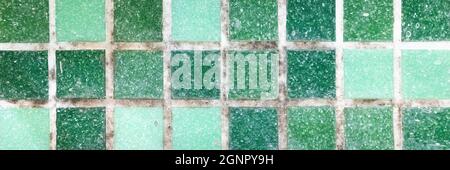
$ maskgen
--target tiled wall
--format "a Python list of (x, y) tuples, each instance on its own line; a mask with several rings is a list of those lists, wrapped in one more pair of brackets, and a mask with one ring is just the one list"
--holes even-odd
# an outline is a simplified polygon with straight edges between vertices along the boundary
[[(314, 150), (355, 149), (450, 149), (450, 0), (1, 0), (0, 5), (0, 149), (225, 149), (310, 149)], [(261, 89), (234, 89), (229, 87), (235, 84), (233, 67), (227, 61), (236, 54), (250, 55), (271, 54), (277, 55), (274, 65), (279, 73), (268, 77), (277, 83), (268, 95)], [(206, 70), (217, 67), (218, 88), (176, 89), (171, 84), (173, 75), (182, 65), (170, 65), (176, 54), (185, 54), (193, 67), (199, 63), (193, 58), (196, 54), (221, 56), (212, 65), (200, 66)]]

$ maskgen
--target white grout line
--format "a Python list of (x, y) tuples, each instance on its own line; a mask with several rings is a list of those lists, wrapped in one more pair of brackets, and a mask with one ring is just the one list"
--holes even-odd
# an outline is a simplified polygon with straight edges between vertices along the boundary
[(279, 96), (278, 117), (278, 136), (279, 144), (278, 148), (281, 150), (285, 150), (288, 149), (288, 140), (287, 117), (286, 102), (287, 84), (286, 86), (287, 78), (287, 52), (285, 47), (286, 45), (286, 36), (287, 4), (287, 0), (278, 0), (278, 34), (279, 38), (278, 43), (279, 65), (279, 77), (278, 75)]
[(163, 140), (164, 144), (163, 146), (166, 151), (172, 149), (172, 119), (171, 104), (172, 106), (171, 99), (171, 85), (170, 70), (171, 53), (170, 49), (171, 45), (170, 46), (171, 38), (171, 24), (172, 20), (171, 15), (171, 4), (172, 4), (171, 0), (164, 0), (163, 3), (163, 40), (164, 44), (163, 55), (164, 61), (163, 65), (164, 85), (164, 94), (163, 96), (164, 100), (163, 104), (164, 116), (164, 138)]
[(228, 16), (229, 4), (228, 0), (221, 0), (221, 39), (220, 46), (221, 56), (220, 61), (221, 65), (220, 70), (221, 75), (220, 82), (220, 88), (221, 116), (221, 142), (223, 150), (229, 150), (229, 112), (227, 103), (228, 81), (227, 71), (228, 67), (227, 68), (228, 63), (227, 56), (227, 50), (229, 42), (228, 37), (228, 26), (229, 20)]
[(400, 47), (401, 43), (401, 29), (402, 8), (402, 4), (401, 0), (393, 0), (393, 11), (394, 15), (393, 32), (393, 42), (394, 46), (393, 57), (393, 71), (394, 71), (393, 75), (394, 85), (394, 97), (393, 120), (393, 125), (394, 145), (394, 149), (398, 150), (402, 149), (403, 142), (402, 121), (402, 105), (401, 82), (401, 51)]
[(105, 52), (105, 78), (106, 100), (106, 112), (105, 116), (106, 120), (106, 146), (107, 150), (114, 150), (114, 108), (115, 104), (114, 99), (114, 59), (113, 55), (114, 49), (112, 44), (113, 42), (114, 17), (114, 4), (113, 0), (105, 0), (105, 7), (106, 35)]
[(345, 127), (344, 104), (344, 76), (343, 49), (344, 23), (344, 0), (336, 0), (336, 9), (335, 7), (336, 16), (336, 57), (336, 101), (337, 99), (336, 106), (336, 149), (340, 150), (345, 149), (345, 132), (344, 134)]
[(48, 73), (49, 87), (48, 91), (49, 95), (48, 105), (50, 112), (50, 150), (56, 150), (57, 134), (57, 129), (56, 124), (57, 114), (56, 91), (56, 85), (57, 87), (56, 78), (56, 8), (56, 4), (55, 0), (49, 0), (49, 28), (48, 63)]

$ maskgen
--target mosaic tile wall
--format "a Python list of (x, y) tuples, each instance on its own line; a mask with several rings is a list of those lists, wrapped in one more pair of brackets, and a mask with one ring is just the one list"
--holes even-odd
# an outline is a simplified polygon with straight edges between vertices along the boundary
[[(450, 0), (1, 0), (0, 5), (0, 150), (20, 149), (53, 150), (126, 150), (130, 149), (157, 150), (161, 149), (206, 150), (234, 149), (243, 150), (289, 149), (300, 150), (342, 150), (429, 149), (450, 150)], [(257, 65), (244, 64), (247, 72), (241, 72), (228, 62), (232, 56), (260, 56), (260, 54), (271, 54), (278, 57), (268, 62), (278, 73), (262, 76), (275, 83), (267, 94), (261, 86), (250, 89), (235, 89), (230, 87), (240, 83), (234, 77), (242, 75), (247, 85), (253, 81), (248, 71)], [(216, 89), (200, 83), (200, 88), (180, 89), (171, 83), (180, 76), (193, 80), (188, 85), (196, 84), (196, 70), (202, 77), (214, 75)], [(197, 60), (196, 55), (215, 55), (219, 57), (205, 65), (206, 56)], [(177, 74), (179, 69), (188, 69), (192, 74)], [(187, 56), (175, 64), (178, 54)], [(207, 72), (213, 68), (218, 72)]]

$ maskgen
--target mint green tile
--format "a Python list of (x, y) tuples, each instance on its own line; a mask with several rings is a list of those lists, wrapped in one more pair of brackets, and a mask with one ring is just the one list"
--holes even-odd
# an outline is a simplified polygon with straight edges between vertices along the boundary
[(393, 22), (394, 18), (393, 11), (393, 0), (344, 0), (344, 37), (345, 41), (392, 41), (393, 31)]
[(344, 88), (345, 98), (352, 99), (389, 99), (393, 97), (393, 50), (381, 50), (377, 49), (363, 50), (356, 49), (354, 50), (344, 50)]
[(286, 26), (287, 36), (287, 40), (292, 41), (334, 41), (336, 36), (335, 35), (335, 26), (336, 28), (335, 19), (335, 0), (287, 0), (287, 21)]
[(409, 150), (450, 150), (450, 108), (407, 108), (403, 109), (403, 135), (404, 137), (403, 148)]
[(450, 51), (445, 50), (439, 51), (417, 50), (404, 50), (402, 53), (402, 90), (403, 96), (407, 99), (450, 99)]
[(172, 108), (172, 125), (173, 129), (172, 134), (172, 145), (173, 149), (182, 150), (221, 150), (221, 110), (220, 108)]
[(21, 43), (44, 43), (49, 41), (49, 0), (19, 0), (21, 1), (13, 0), (2, 0), (0, 3), (0, 42)]
[(158, 99), (162, 98), (163, 90), (163, 63), (162, 52), (140, 51), (114, 51), (115, 64), (115, 68), (114, 70), (115, 74), (114, 78), (115, 90), (114, 94), (115, 98), (122, 99)]
[(105, 20), (105, 0), (56, 0), (56, 26), (57, 42), (100, 42), (105, 40), (106, 33)]
[(227, 68), (228, 66), (227, 74), (229, 82), (228, 83), (229, 90), (227, 95), (231, 99), (276, 99), (278, 96), (278, 73), (279, 69), (278, 62), (278, 51), (230, 51), (227, 55), (228, 59)]
[(450, 17), (449, 13), (450, 9), (450, 1), (446, 0), (402, 0), (402, 41), (446, 41), (450, 40)]
[(141, 42), (158, 41), (162, 41), (162, 0), (114, 0), (114, 40), (117, 42)]
[(229, 33), (230, 39), (233, 41), (273, 41), (278, 39), (278, 25), (277, 4), (277, 0), (263, 0), (265, 1), (257, 0), (229, 0), (229, 20), (230, 24)]
[(220, 0), (172, 0), (172, 40), (177, 41), (220, 41), (221, 29), (220, 7), (221, 3)]
[(0, 99), (11, 99), (15, 100), (24, 99), (33, 100), (35, 99), (44, 100), (48, 99), (48, 72), (47, 51), (0, 51)]
[(294, 150), (332, 150), (336, 148), (335, 140), (336, 136), (335, 129), (335, 117), (334, 108), (330, 107), (292, 107), (288, 109), (288, 148)]
[(220, 51), (172, 51), (171, 64), (171, 75), (172, 81), (171, 80), (172, 99), (220, 99), (220, 65), (219, 61), (220, 55)]
[(46, 150), (50, 149), (50, 118), (48, 109), (34, 108), (0, 108), (0, 150)]
[(57, 108), (56, 127), (57, 131), (56, 148), (58, 150), (106, 150), (106, 145), (105, 112), (105, 108)]
[(394, 149), (393, 128), (393, 112), (392, 108), (388, 107), (358, 107), (356, 108), (347, 108), (344, 110), (345, 116), (345, 141), (346, 149), (353, 150), (390, 150)]
[(159, 150), (163, 149), (163, 131), (164, 127), (163, 116), (163, 112), (162, 108), (131, 107), (116, 107), (114, 114), (114, 150)]
[(98, 50), (86, 50), (82, 51), (56, 51), (57, 83), (57, 97), (61, 99), (65, 99), (96, 98), (96, 99), (105, 98), (105, 52)]

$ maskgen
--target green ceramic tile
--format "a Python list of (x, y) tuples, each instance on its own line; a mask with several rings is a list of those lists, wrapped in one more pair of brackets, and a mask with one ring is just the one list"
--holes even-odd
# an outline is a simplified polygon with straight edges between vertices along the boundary
[(335, 51), (287, 51), (288, 59), (287, 64), (288, 70), (287, 74), (288, 98), (335, 98), (336, 89), (335, 88)]
[(403, 133), (404, 137), (403, 148), (410, 150), (450, 150), (450, 108), (407, 108), (403, 110)]
[(58, 108), (57, 111), (57, 118), (56, 122), (57, 132), (57, 142), (56, 146), (58, 150), (102, 150), (106, 149), (105, 134), (105, 108)]
[(354, 99), (389, 99), (393, 97), (393, 50), (359, 50), (344, 50), (344, 86), (345, 98)]
[(66, 99), (67, 98), (105, 98), (105, 77), (104, 62), (105, 51), (85, 51), (56, 51), (57, 80), (57, 97)]
[(139, 42), (158, 41), (162, 41), (162, 0), (114, 0), (114, 40), (118, 42)]
[(106, 36), (105, 17), (105, 0), (56, 0), (56, 26), (57, 42), (95, 42), (104, 41)]
[(163, 112), (162, 108), (129, 107), (127, 108), (123, 107), (115, 108), (114, 119), (114, 149), (119, 150), (159, 150), (163, 149), (163, 130), (164, 126), (163, 117)]
[(220, 7), (221, 3), (220, 0), (188, 0), (190, 1), (182, 0), (172, 0), (172, 40), (177, 41), (220, 41), (221, 32), (220, 15), (221, 14)]
[(232, 51), (228, 53), (228, 78), (229, 80), (228, 85), (229, 89), (228, 96), (231, 99), (276, 99), (278, 96), (278, 69), (279, 71), (278, 62), (278, 53), (275, 51)]
[(172, 51), (171, 70), (171, 74), (172, 82), (171, 80), (172, 98), (175, 99), (219, 99), (220, 95), (220, 63), (219, 65), (220, 51)]
[(231, 40), (238, 41), (248, 40), (251, 41), (272, 41), (278, 39), (278, 31), (277, 0), (263, 0), (265, 1), (257, 0), (229, 0), (229, 14), (230, 26), (229, 35)]
[(221, 108), (172, 108), (172, 125), (173, 129), (172, 134), (172, 145), (173, 149), (184, 150), (221, 150)]
[(344, 0), (344, 37), (345, 41), (392, 41), (393, 33), (393, 0)]
[(275, 108), (229, 108), (230, 114), (229, 135), (230, 141), (229, 146), (231, 150), (274, 150), (278, 148), (278, 123), (277, 112)]
[(392, 121), (393, 112), (392, 108), (386, 107), (359, 107), (357, 108), (347, 108), (344, 110), (345, 114), (345, 139), (346, 149), (353, 150), (390, 150), (394, 149), (393, 128), (393, 119)]
[(335, 119), (334, 108), (328, 107), (292, 107), (288, 109), (288, 148), (295, 150), (332, 150), (336, 148), (335, 141)]
[(287, 36), (287, 40), (292, 41), (335, 41), (335, 1), (333, 0), (288, 0), (287, 3), (287, 21), (286, 26)]
[(0, 108), (0, 150), (45, 150), (50, 149), (50, 118), (48, 109), (34, 108)]
[(49, 4), (48, 0), (2, 0), (0, 3), (0, 42), (9, 42), (32, 43), (44, 43), (49, 41)]
[(450, 40), (450, 16), (448, 12), (450, 9), (450, 1), (446, 0), (402, 0), (402, 39), (405, 41), (446, 41)]
[(48, 97), (48, 72), (47, 51), (0, 51), (0, 99), (41, 99), (46, 100)]
[(124, 99), (144, 99), (142, 98), (158, 99), (162, 98), (163, 90), (163, 63), (162, 52), (138, 51), (117, 51), (114, 53), (115, 61), (115, 76), (114, 80), (115, 86), (115, 98)]
[(402, 52), (402, 90), (403, 96), (407, 99), (450, 99), (450, 52), (445, 50), (441, 51), (413, 50), (407, 50)]

